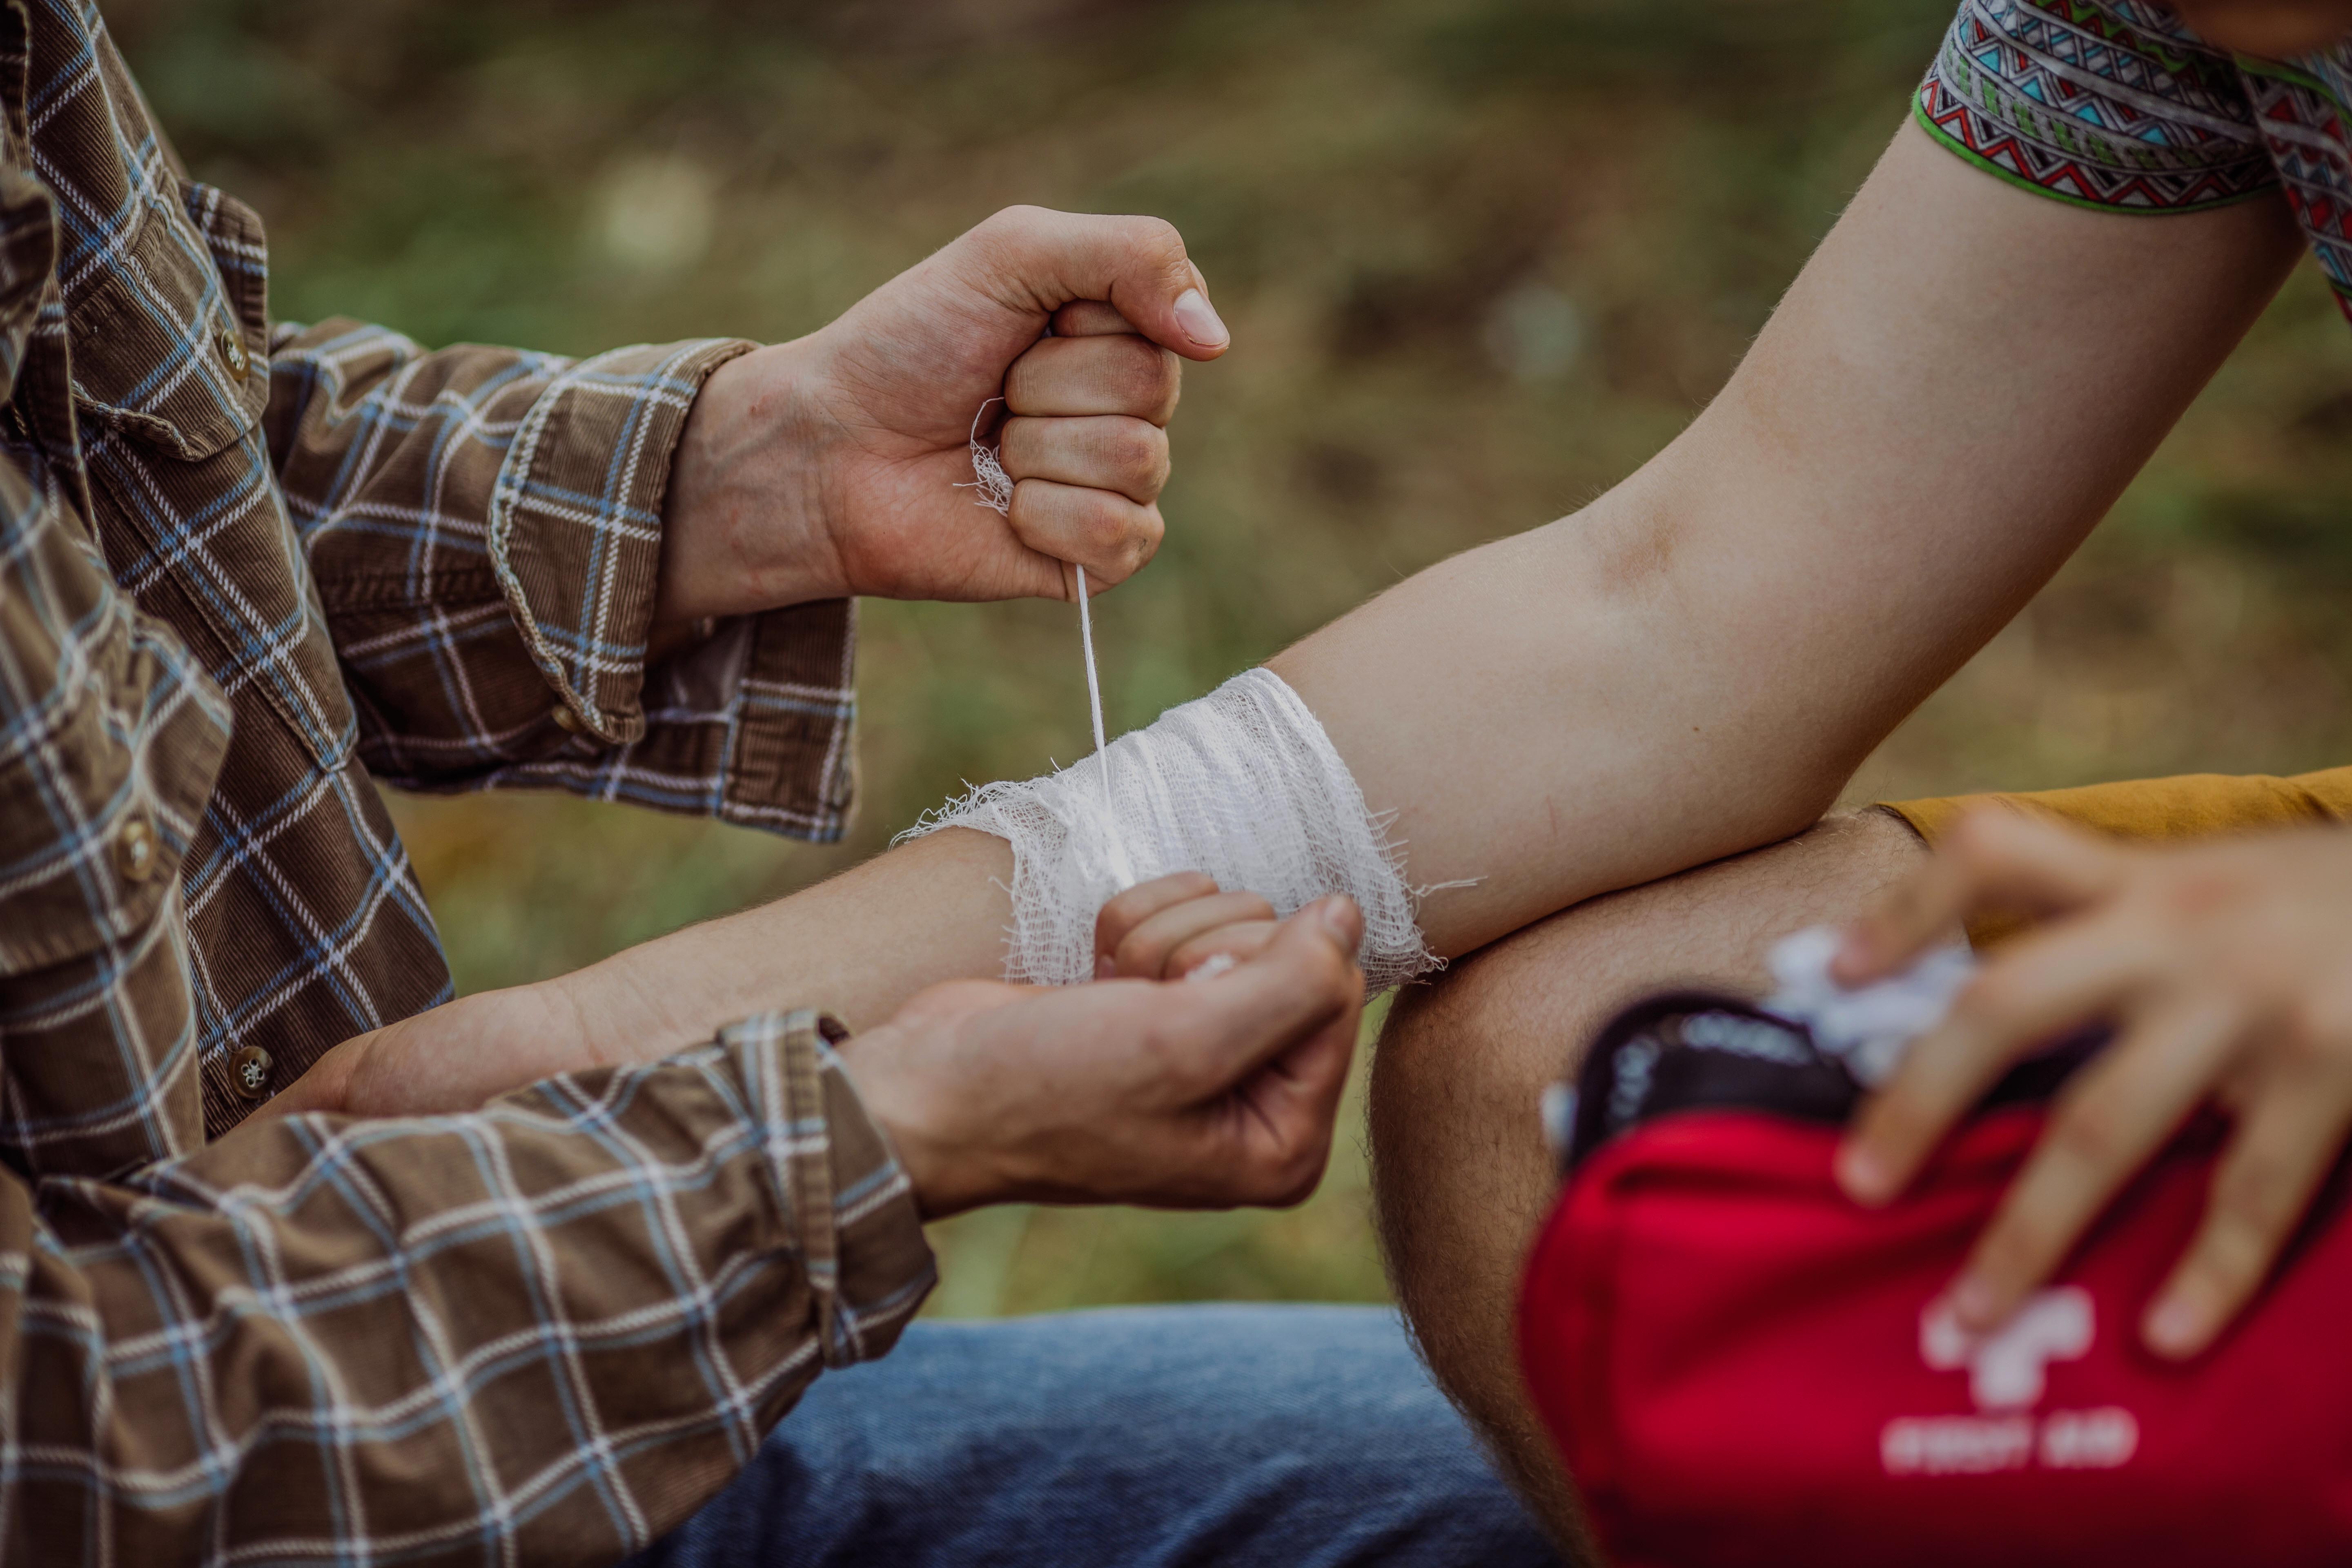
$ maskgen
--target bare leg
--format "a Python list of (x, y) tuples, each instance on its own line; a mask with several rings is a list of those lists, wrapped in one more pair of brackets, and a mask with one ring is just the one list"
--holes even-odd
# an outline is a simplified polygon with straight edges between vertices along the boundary
[(1432, 985), (1409, 987), (1393, 1006), (1372, 1066), (1370, 1121), (1379, 1217), (1393, 1283), (1437, 1379), (1487, 1436), (1509, 1476), (1570, 1549), (1582, 1550), (1576, 1500), (1520, 1388), (1513, 1341), (1513, 1309), (1523, 1252), (1557, 1188), (1536, 1110), (1541, 1086), (1563, 1076), (1600, 1023), (1638, 996), (1685, 982), (1755, 993), (1767, 983), (1761, 957), (1772, 940), (1801, 926), (1850, 917), (1926, 853), (1907, 826), (1887, 813), (1872, 811), (1832, 818), (1792, 840), (1570, 908), (1471, 955)]

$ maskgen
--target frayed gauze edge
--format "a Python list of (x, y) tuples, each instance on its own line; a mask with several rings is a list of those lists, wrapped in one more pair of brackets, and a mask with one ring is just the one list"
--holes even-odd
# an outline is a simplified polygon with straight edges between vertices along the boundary
[(1127, 887), (1184, 869), (1206, 872), (1224, 889), (1255, 891), (1286, 916), (1325, 894), (1346, 893), (1362, 910), (1366, 932), (1359, 957), (1371, 990), (1390, 988), (1439, 967), (1416, 922), (1416, 894), (1404, 880), (1402, 847), (1389, 841), (1386, 817), (1375, 817), (1319, 722), (1294, 690), (1270, 670), (1255, 668), (1203, 698), (1176, 708), (1078, 764), (1029, 781), (991, 783), (925, 816), (899, 842), (950, 827), (970, 827), (1007, 839), (1014, 857), (1007, 979), (1063, 985), (1093, 978), (1095, 922), (1102, 903)]

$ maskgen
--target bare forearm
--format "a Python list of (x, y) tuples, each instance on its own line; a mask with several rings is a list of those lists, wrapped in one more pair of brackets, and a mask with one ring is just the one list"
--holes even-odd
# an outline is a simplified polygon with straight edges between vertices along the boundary
[(625, 952), (556, 983), (578, 1004), (589, 1038), (618, 1056), (659, 1055), (705, 1037), (726, 1021), (778, 1006), (820, 1006), (860, 1030), (884, 1020), (918, 990), (943, 979), (1002, 976), (1013, 860), (1003, 839), (953, 829), (916, 841), (790, 898), (678, 931)]
[[(2158, 220), (2086, 213), (2020, 193), (1964, 166), (1907, 124), (1719, 398), (1653, 462), (1580, 513), (1431, 567), (1272, 661), (1320, 721), (1375, 812), (1393, 811), (1414, 883), (1475, 882), (1430, 897), (1421, 914), (1431, 948), (1456, 955), (1569, 904), (1787, 836), (1817, 818), (1871, 746), (2020, 608), (2097, 521), (2263, 306), (2298, 252), (2291, 221), (2275, 201)], [(999, 972), (1012, 860), (1001, 840), (953, 831), (923, 840), (788, 900), (664, 939), (559, 983), (604, 1048), (632, 1055), (674, 1048), (761, 1006), (824, 1005), (861, 1024), (879, 1019), (931, 981)]]
[[(1375, 812), (1394, 811), (1414, 883), (1475, 882), (1431, 896), (1421, 913), (1431, 947), (1457, 955), (1568, 904), (1785, 837), (1815, 821), (1869, 749), (2021, 606), (2102, 515), (2266, 301), (2297, 251), (2291, 223), (2265, 204), (2154, 221), (2084, 213), (2014, 191), (1959, 163), (1907, 124), (1719, 398), (1654, 461), (1577, 515), (1438, 563), (1272, 660), (1320, 720)], [(878, 1016), (929, 980), (994, 971), (1007, 922), (1010, 858), (1000, 841), (957, 832), (920, 842), (788, 901), (698, 929), (599, 967), (695, 1011), (688, 1039), (746, 1005), (822, 1001), (856, 1016)]]
[(1717, 401), (1650, 465), (1580, 514), (1425, 571), (1272, 661), (1321, 720), (1375, 811), (1394, 810), (1415, 882), (1478, 881), (1431, 897), (1422, 913), (1432, 948), (1458, 954), (1570, 903), (1788, 836), (1817, 819), (1871, 747), (2017, 611), (2096, 522), (2269, 299), (2299, 248), (2282, 205), (2256, 203), (2189, 218), (2147, 219), (2085, 213), (2016, 191), (1959, 163), (1907, 124)]

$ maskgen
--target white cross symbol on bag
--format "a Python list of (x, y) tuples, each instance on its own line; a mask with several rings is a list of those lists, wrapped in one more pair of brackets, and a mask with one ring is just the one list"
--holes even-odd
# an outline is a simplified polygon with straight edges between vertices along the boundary
[(2035, 1292), (2002, 1325), (1989, 1334), (1974, 1335), (1958, 1324), (1947, 1301), (1940, 1299), (1921, 1314), (1919, 1341), (1922, 1360), (1936, 1370), (1969, 1369), (1972, 1399), (1980, 1411), (2031, 1408), (2045, 1392), (2049, 1363), (2079, 1359), (2091, 1349), (2095, 1330), (2091, 1295), (2077, 1286)]
[(1882, 1430), (1879, 1447), (1882, 1466), (1889, 1475), (1984, 1474), (2039, 1466), (2053, 1469), (2108, 1469), (2126, 1463), (2137, 1448), (2138, 1426), (2131, 1412), (2116, 1406), (2031, 1414), (2047, 1391), (2049, 1366), (2085, 1357), (2095, 1341), (2095, 1313), (2089, 1291), (2072, 1286), (2037, 1292), (1993, 1332), (1979, 1335), (1962, 1329), (1942, 1299), (1930, 1302), (1920, 1313), (1918, 1341), (1922, 1360), (1931, 1370), (1968, 1372), (1975, 1415), (1896, 1417)]

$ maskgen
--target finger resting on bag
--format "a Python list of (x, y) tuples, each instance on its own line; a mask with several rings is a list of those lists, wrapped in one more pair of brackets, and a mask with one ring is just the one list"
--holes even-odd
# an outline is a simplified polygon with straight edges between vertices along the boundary
[(1938, 932), (1947, 931), (1958, 921), (1969, 899), (1966, 868), (1941, 850), (1882, 895), (1846, 931), (1832, 966), (1832, 975), (1843, 985), (1859, 985), (1883, 979), (1916, 958)]
[(1073, 486), (1116, 491), (1142, 505), (1156, 500), (1171, 471), (1169, 443), (1165, 430), (1141, 418), (1114, 415), (1054, 417), (1020, 416), (1008, 420), (1002, 434), (1000, 457), (1009, 476), (1017, 480), (1034, 477)]
[(1115, 492), (1034, 478), (1016, 482), (1007, 521), (1021, 542), (1039, 553), (1085, 567), (1095, 591), (1117, 584), (1141, 568), (1158, 550), (1165, 527), (1156, 505), (1140, 504)]
[(1840, 1157), (1840, 1178), (1853, 1195), (1864, 1202), (1885, 1202), (1903, 1189), (1951, 1127), (2022, 1053), (2099, 1015), (2145, 976), (2150, 959), (2134, 930), (2100, 922), (2043, 934), (2008, 949), (1988, 962), (1959, 994), (1944, 1022), (1909, 1046), (1892, 1080), (1866, 1102)]
[(1012, 414), (1036, 416), (1125, 415), (1164, 426), (1173, 415), (1181, 392), (1181, 362), (1174, 354), (1136, 335), (1106, 335), (1044, 339), (1023, 353), (1006, 374), (1005, 400)]
[(2247, 1106), (2216, 1172), (2198, 1235), (2148, 1308), (2141, 1331), (2151, 1351), (2181, 1359), (2201, 1352), (2258, 1291), (2343, 1147), (2347, 1127), (2352, 1127), (2352, 1099), (2340, 1084), (2325, 1087), (2276, 1082)]
[(1973, 1249), (1952, 1300), (1964, 1327), (1991, 1328), (2059, 1267), (2084, 1232), (2118, 1191), (2173, 1134), (2209, 1090), (2235, 1026), (2231, 1018), (2212, 1008), (2181, 1009), (2154, 1015), (2126, 1028), (2107, 1050), (2077, 1071), (2056, 1102), (2040, 1141)]
[(2005, 806), (1987, 805), (1963, 815), (1937, 846), (1934, 856), (1854, 924), (1832, 968), (1843, 984), (1856, 984), (1881, 978), (1906, 965), (1932, 943), (1948, 940), (1966, 918), (1985, 913), (2044, 914), (2072, 909), (2113, 889), (2128, 858), (2126, 851), (2082, 830), (2053, 824)]

